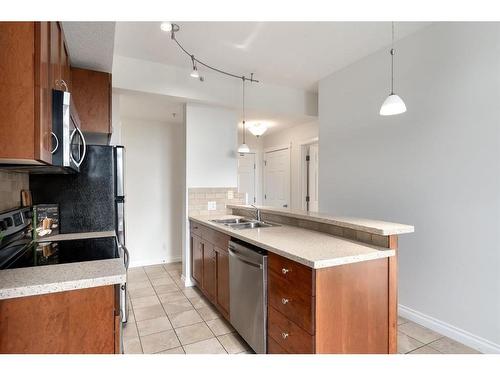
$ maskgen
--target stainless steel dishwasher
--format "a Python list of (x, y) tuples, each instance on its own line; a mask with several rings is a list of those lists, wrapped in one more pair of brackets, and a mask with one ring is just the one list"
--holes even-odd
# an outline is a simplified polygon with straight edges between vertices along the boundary
[(266, 251), (240, 241), (232, 239), (229, 243), (229, 264), (230, 286), (230, 322), (237, 331), (256, 353), (263, 354), (267, 352), (267, 253)]

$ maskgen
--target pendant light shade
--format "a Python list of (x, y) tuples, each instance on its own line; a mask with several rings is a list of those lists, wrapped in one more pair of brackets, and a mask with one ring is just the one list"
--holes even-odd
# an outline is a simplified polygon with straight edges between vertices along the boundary
[(250, 151), (250, 150), (247, 144), (245, 143), (244, 143), (240, 145), (238, 149), (238, 153), (249, 153)]
[(394, 115), (406, 112), (406, 106), (403, 100), (396, 94), (390, 94), (383, 103), (381, 108), (380, 111), (380, 115), (385, 116)]
[(194, 66), (192, 72), (191, 71), (190, 76), (194, 78), (199, 78), (199, 76), (200, 78), (199, 73), (196, 66)]
[(385, 100), (382, 105), (379, 113), (383, 116), (387, 116), (400, 114), (406, 112), (406, 106), (404, 102), (400, 96), (394, 93), (394, 57), (395, 53), (394, 44), (394, 22), (392, 22), (392, 47), (390, 51), (391, 59), (391, 91), (389, 95)]

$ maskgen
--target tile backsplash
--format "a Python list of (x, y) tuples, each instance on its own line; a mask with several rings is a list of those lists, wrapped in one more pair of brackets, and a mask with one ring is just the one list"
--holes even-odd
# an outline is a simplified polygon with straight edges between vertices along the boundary
[(21, 202), (20, 191), (24, 189), (27, 190), (29, 189), (29, 175), (24, 173), (15, 173), (0, 171), (0, 211), (8, 210), (20, 206)]
[[(244, 193), (238, 193), (237, 188), (220, 187), (222, 188), (188, 188), (188, 215), (225, 214), (231, 211), (226, 208), (226, 204), (244, 204)], [(208, 210), (208, 206), (209, 202), (215, 202), (215, 210)]]

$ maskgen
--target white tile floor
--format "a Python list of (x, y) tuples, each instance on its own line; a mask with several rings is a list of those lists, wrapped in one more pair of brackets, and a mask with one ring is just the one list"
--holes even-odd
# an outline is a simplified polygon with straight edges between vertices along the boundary
[[(196, 287), (184, 287), (181, 277), (181, 263), (132, 268), (128, 272), (129, 308), (129, 319), (124, 329), (124, 354), (156, 353), (161, 354), (239, 354), (252, 353), (251, 349), (235, 331), (232, 327), (202, 295)], [(400, 317), (398, 321), (398, 352), (412, 354), (471, 354), (479, 352), (410, 321)]]

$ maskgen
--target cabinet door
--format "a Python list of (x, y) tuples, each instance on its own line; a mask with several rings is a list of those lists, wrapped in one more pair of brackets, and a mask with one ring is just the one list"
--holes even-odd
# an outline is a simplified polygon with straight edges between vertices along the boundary
[(215, 302), (216, 280), (216, 254), (213, 247), (210, 243), (204, 242), (203, 247), (203, 287), (210, 301)]
[(216, 302), (218, 306), (222, 309), (226, 316), (226, 318), (229, 318), (229, 256), (227, 250), (216, 248), (216, 253), (217, 257), (216, 268), (217, 277), (216, 278), (217, 285), (216, 292)]
[(52, 22), (37, 22), (35, 26), (35, 100), (34, 146), (35, 159), (48, 163), (52, 163), (52, 156), (51, 151), (53, 148), (52, 127), (52, 100), (51, 73), (51, 45), (50, 34)]
[(70, 64), (69, 55), (67, 51), (67, 48), (64, 37), (61, 37), (60, 44), (61, 42), (60, 50), (61, 54), (60, 65), (61, 75), (61, 79), (66, 83), (68, 91), (72, 92), (71, 91), (71, 77)]
[(61, 31), (60, 26), (58, 22), (50, 22), (50, 84), (52, 89), (62, 90), (61, 83), (60, 83), (62, 78), (61, 71)]
[(86, 132), (109, 134), (111, 133), (111, 74), (84, 69), (75, 68), (71, 68), (72, 92), (73, 97), (79, 116), (81, 123), (81, 129)]
[(200, 285), (202, 284), (203, 260), (203, 246), (201, 240), (198, 236), (191, 236), (191, 248), (192, 254), (191, 252), (192, 266), (192, 276), (195, 281)]

